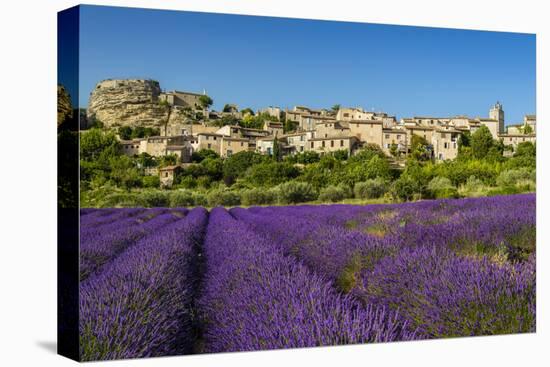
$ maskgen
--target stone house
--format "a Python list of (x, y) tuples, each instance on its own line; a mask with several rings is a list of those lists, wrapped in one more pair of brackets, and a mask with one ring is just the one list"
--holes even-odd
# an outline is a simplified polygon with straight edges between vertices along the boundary
[(163, 167), (159, 169), (159, 173), (160, 183), (161, 187), (169, 188), (173, 186), (176, 174), (183, 168), (179, 165), (171, 165), (169, 166)]
[(397, 145), (398, 151), (406, 154), (408, 151), (408, 147), (407, 130), (402, 127), (396, 127), (388, 129), (382, 129), (382, 142), (381, 146), (383, 150), (387, 155), (391, 155), (391, 149), (393, 144)]
[(283, 124), (279, 122), (267, 121), (264, 122), (263, 130), (268, 131), (270, 136), (271, 135), (275, 135), (275, 136), (279, 135), (279, 136), (283, 134), (284, 130), (283, 128)]
[(514, 150), (515, 151), (519, 143), (526, 142), (536, 143), (536, 134), (522, 134), (524, 133), (517, 134), (513, 134), (507, 133), (509, 134), (500, 134), (499, 137), (502, 141), (505, 146), (511, 146)]
[(349, 127), (342, 122), (336, 121), (324, 121), (316, 124), (315, 129), (315, 138), (325, 138), (333, 136), (337, 137), (340, 136), (350, 136), (350, 131)]
[(194, 151), (198, 151), (206, 149), (212, 150), (219, 154), (220, 152), (221, 141), (223, 137), (223, 135), (216, 133), (201, 132), (195, 135), (195, 139), (193, 141), (193, 147)]
[(383, 145), (383, 121), (371, 119), (372, 120), (350, 120), (348, 124), (349, 129), (351, 135), (355, 136), (359, 141), (363, 142), (376, 144), (382, 147)]
[(269, 106), (269, 107), (264, 108), (259, 110), (258, 112), (261, 114), (266, 114), (272, 117), (277, 118), (280, 122), (281, 114), (282, 110), (278, 107)]
[(200, 98), (203, 94), (181, 91), (174, 90), (169, 92), (160, 93), (159, 98), (160, 101), (166, 101), (170, 106), (186, 107), (190, 108), (195, 111), (202, 111), (202, 107), (200, 104)]
[(132, 140), (120, 140), (120, 144), (122, 153), (125, 155), (132, 157), (140, 154), (140, 143), (141, 139), (134, 139)]
[(342, 121), (352, 121), (352, 120), (356, 121), (373, 120), (376, 113), (372, 112), (366, 111), (361, 108), (340, 108), (336, 115), (336, 119)]
[(300, 132), (289, 134), (284, 135), (280, 138), (284, 139), (285, 143), (288, 148), (289, 155), (290, 154), (302, 153), (306, 151), (306, 146), (308, 141), (314, 137), (314, 131), (303, 131), (305, 132)]
[(347, 135), (349, 136), (339, 136), (327, 137), (313, 138), (308, 141), (306, 145), (306, 151), (314, 151), (322, 155), (326, 153), (335, 152), (341, 150), (346, 150), (350, 156), (357, 147), (358, 143), (358, 139), (354, 136)]
[(458, 140), (461, 133), (460, 131), (448, 125), (435, 129), (432, 135), (431, 143), (433, 148), (434, 156), (435, 160), (451, 160), (456, 158), (458, 154)]
[(220, 148), (219, 153), (221, 157), (229, 157), (236, 153), (249, 150), (249, 139), (243, 138), (230, 137), (222, 136), (220, 144)]

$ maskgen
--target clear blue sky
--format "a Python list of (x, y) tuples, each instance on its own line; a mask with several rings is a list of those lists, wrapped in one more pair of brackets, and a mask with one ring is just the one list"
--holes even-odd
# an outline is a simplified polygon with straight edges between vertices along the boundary
[(315, 108), (330, 107), (337, 103), (346, 106), (358, 106), (403, 117), (418, 116), (449, 116), (461, 114), (472, 116), (487, 116), (489, 107), (498, 100), (504, 105), (506, 123), (520, 122), (525, 114), (535, 113), (536, 76), (535, 71), (535, 35), (523, 34), (307, 20), (107, 7), (83, 6), (81, 10), (80, 49), (80, 107), (87, 105), (90, 92), (98, 81), (109, 78), (151, 78), (159, 81), (163, 89), (201, 92), (204, 88), (214, 100), (214, 109), (220, 110), (225, 103), (236, 103), (241, 108), (250, 107), (255, 109), (271, 105), (290, 108), (295, 105), (307, 105)]

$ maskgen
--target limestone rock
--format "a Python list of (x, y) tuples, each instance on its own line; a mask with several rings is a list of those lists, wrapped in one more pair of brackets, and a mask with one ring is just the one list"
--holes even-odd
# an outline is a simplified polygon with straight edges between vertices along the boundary
[(99, 82), (91, 93), (87, 111), (89, 121), (96, 119), (100, 121), (108, 128), (123, 126), (134, 126), (161, 127), (165, 125), (168, 114), (167, 108), (158, 103), (158, 98), (161, 91), (159, 83), (153, 80), (134, 79), (114, 80), (110, 79)]

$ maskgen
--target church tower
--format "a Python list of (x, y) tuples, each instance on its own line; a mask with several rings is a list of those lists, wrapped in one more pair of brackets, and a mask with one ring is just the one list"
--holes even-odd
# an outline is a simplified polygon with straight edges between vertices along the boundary
[(504, 124), (504, 112), (502, 108), (502, 106), (497, 100), (497, 103), (490, 109), (489, 116), (490, 118), (498, 121), (498, 133), (502, 135), (505, 131)]

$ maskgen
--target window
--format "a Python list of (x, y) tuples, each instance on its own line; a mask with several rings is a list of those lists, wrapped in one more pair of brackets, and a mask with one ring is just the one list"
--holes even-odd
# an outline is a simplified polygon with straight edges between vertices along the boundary
[(311, 142), (311, 148), (314, 148), (314, 142)]
[(453, 149), (456, 149), (457, 148), (457, 144), (455, 143), (453, 143)]
[(359, 128), (359, 124), (356, 124), (356, 127)]
[(211, 149), (211, 145), (209, 142), (207, 145), (208, 150), (209, 149)]
[(231, 141), (228, 141), (228, 146), (231, 146)]
[(322, 146), (324, 149), (325, 145), (325, 141), (322, 141)]
[(230, 157), (232, 154), (232, 150), (229, 150), (228, 148), (227, 152), (227, 156)]
[(213, 140), (216, 140), (216, 136), (215, 137), (214, 135)]
[(242, 142), (240, 143), (241, 147), (244, 146), (244, 142)]
[(340, 140), (340, 147), (343, 147), (344, 145), (344, 140)]
[(344, 117), (349, 117), (349, 113), (344, 113)]
[(448, 143), (446, 142), (444, 142), (444, 148), (447, 149), (448, 147)]
[(390, 135), (388, 134), (386, 134), (385, 137), (385, 139), (390, 139)]
[(442, 139), (446, 139), (446, 137), (447, 137), (445, 133), (441, 133), (441, 137)]
[(304, 146), (300, 146), (300, 151), (303, 152), (304, 150)]
[(334, 147), (334, 142), (335, 141), (331, 140), (331, 147)]

